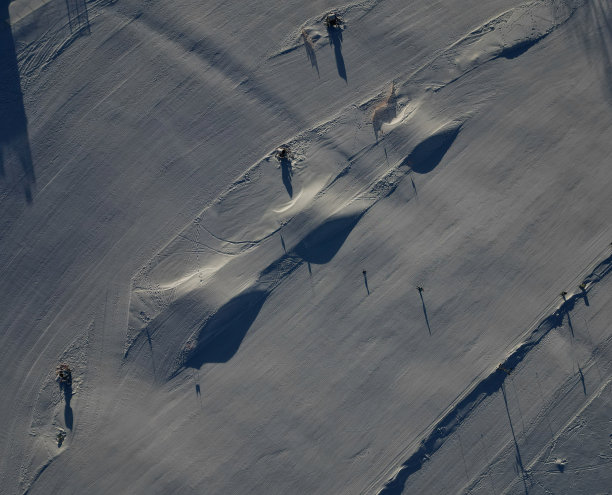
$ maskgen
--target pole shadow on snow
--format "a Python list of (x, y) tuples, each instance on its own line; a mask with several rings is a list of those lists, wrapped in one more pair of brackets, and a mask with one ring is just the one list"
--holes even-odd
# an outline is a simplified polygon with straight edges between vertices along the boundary
[[(25, 198), (28, 203), (32, 203), (32, 187), (35, 182), (35, 176), (28, 132), (28, 125), (20, 83), (20, 76), (18, 66), (16, 50), (9, 18), (9, 6), (10, 0), (0, 0), (0, 179), (9, 181), (15, 184), (20, 182), (23, 189)], [(15, 170), (9, 169), (12, 163)]]
[(363, 274), (364, 282), (367, 293), (367, 295), (370, 295), (370, 291), (369, 289), (367, 277), (367, 273), (366, 270), (363, 270)]
[(431, 337), (432, 333), (428, 316), (426, 306), (424, 300), (423, 294), (423, 290), (422, 289), (418, 291), (421, 299), (423, 312), (427, 326), (430, 335)]
[(528, 489), (525, 478), (526, 478), (526, 474), (520, 451), (512, 422), (508, 404), (507, 397), (504, 384), (502, 382), (501, 389), (505, 406), (514, 443), (516, 456), (516, 462), (520, 470), (520, 475), (523, 482), (525, 494), (528, 494)]
[(582, 370), (579, 364), (578, 365), (578, 370), (579, 376), (583, 390), (584, 395), (586, 396), (587, 394), (584, 375)]
[(327, 32), (329, 37), (330, 45), (333, 46), (337, 69), (339, 76), (347, 82), (347, 76), (346, 69), (342, 52), (342, 40), (343, 42), (342, 30), (340, 27), (332, 26), (327, 26)]

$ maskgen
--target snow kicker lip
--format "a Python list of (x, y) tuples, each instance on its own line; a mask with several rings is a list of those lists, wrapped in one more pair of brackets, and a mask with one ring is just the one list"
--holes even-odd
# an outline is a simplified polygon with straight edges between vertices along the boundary
[(426, 461), (443, 445), (446, 440), (458, 427), (485, 399), (501, 389), (508, 375), (503, 369), (512, 369), (522, 362), (531, 350), (537, 346), (552, 330), (561, 326), (565, 315), (569, 313), (574, 308), (577, 301), (590, 291), (592, 286), (599, 282), (612, 271), (612, 254), (599, 263), (595, 267), (584, 279), (585, 287), (581, 293), (577, 293), (565, 298), (563, 303), (554, 311), (542, 320), (521, 344), (517, 346), (509, 356), (494, 371), (472, 386), (437, 422), (430, 426), (430, 432), (421, 442), (417, 450), (402, 463), (400, 468), (378, 493), (382, 495), (400, 495), (403, 491), (407, 480), (414, 474), (419, 471)]

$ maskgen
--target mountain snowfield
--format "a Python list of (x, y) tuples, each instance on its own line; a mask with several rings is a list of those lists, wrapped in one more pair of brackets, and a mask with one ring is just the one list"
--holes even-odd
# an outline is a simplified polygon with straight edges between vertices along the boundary
[[(0, 2), (0, 345), (3, 390), (0, 470), (2, 494), (247, 494), (491, 494), (608, 493), (612, 482), (612, 6), (607, 0), (514, 0), (410, 2), (399, 0), (368, 0), (344, 4), (315, 1), (212, 2), (129, 0), (4, 0)], [(72, 384), (59, 386), (55, 370), (61, 362), (71, 366)], [(340, 14), (342, 25), (327, 28), (324, 19), (331, 10)]]

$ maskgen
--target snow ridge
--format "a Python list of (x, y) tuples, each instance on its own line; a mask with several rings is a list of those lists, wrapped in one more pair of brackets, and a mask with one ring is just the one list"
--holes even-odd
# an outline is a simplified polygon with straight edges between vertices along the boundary
[(419, 471), (424, 464), (444, 443), (467, 417), (487, 398), (500, 390), (509, 376), (507, 370), (513, 370), (524, 360), (528, 353), (536, 347), (549, 332), (561, 326), (565, 317), (573, 310), (579, 299), (585, 299), (591, 289), (612, 271), (612, 254), (597, 264), (584, 278), (579, 292), (565, 295), (563, 303), (550, 314), (538, 323), (536, 327), (528, 335), (508, 356), (496, 369), (479, 381), (471, 385), (446, 412), (439, 420), (430, 427), (430, 433), (421, 441), (418, 449), (403, 462), (400, 468), (378, 493), (382, 495), (398, 495), (402, 493), (405, 485), (410, 476)]

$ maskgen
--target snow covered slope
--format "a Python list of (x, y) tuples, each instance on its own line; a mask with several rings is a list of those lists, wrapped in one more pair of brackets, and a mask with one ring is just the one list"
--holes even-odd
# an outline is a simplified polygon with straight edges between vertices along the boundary
[[(331, 6), (326, 2), (59, 1), (3, 0), (0, 33), (0, 334), (3, 389), (0, 480), (6, 493), (549, 493), (592, 493), (612, 487), (609, 440), (612, 201), (612, 27), (612, 7), (604, 0), (515, 0), (414, 2), (371, 0)], [(73, 368), (73, 385), (60, 391), (54, 369), (62, 361)], [(345, 21), (342, 28), (326, 28), (323, 19), (332, 6)], [(275, 149), (285, 144), (290, 157), (277, 160)], [(60, 446), (55, 436), (61, 427), (67, 434)]]

